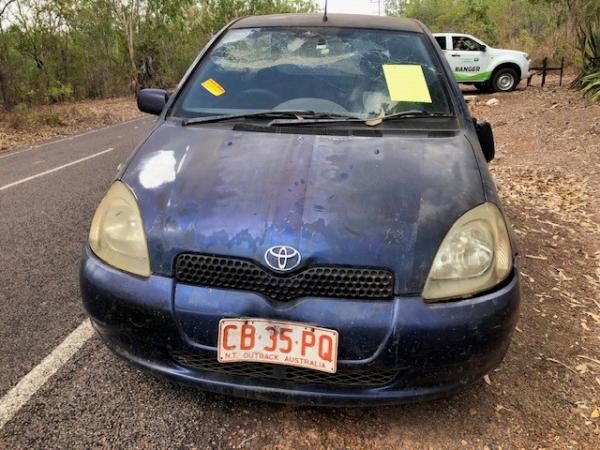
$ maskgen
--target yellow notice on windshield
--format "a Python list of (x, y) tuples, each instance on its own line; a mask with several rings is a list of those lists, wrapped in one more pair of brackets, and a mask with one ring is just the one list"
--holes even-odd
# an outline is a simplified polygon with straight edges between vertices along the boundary
[(421, 65), (389, 65), (383, 65), (384, 74), (390, 97), (392, 101), (405, 102), (432, 103), (430, 94)]
[(224, 94), (225, 90), (218, 82), (211, 78), (208, 79), (202, 83), (202, 86), (208, 91), (215, 96), (220, 96)]

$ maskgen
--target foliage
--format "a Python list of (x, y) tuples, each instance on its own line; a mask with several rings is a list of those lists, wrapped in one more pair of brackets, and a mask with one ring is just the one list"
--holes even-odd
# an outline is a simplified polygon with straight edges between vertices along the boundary
[(281, 13), (310, 12), (316, 10), (316, 3), (309, 0), (207, 0), (202, 1), (203, 20), (202, 27), (205, 32), (209, 34), (213, 34), (235, 18), (246, 15), (258, 15), (267, 14), (275, 12)]
[[(20, 104), (52, 103), (87, 98), (98, 98), (119, 95), (147, 86), (170, 87), (175, 85), (197, 53), (216, 32), (233, 19), (242, 15), (282, 12), (305, 12), (317, 10), (317, 3), (312, 0), (0, 0), (0, 106), (8, 109)], [(576, 87), (590, 86), (585, 91), (592, 97), (596, 91), (598, 69), (593, 58), (599, 57), (600, 2), (596, 0), (385, 0), (386, 14), (420, 19), (433, 31), (459, 31), (475, 35), (491, 45), (527, 51), (536, 62), (545, 57), (556, 60), (562, 57), (582, 69), (576, 81)]]
[(19, 104), (52, 103), (75, 99), (108, 97), (135, 91), (144, 86), (171, 87), (177, 83), (190, 63), (212, 35), (231, 20), (242, 15), (284, 12), (304, 12), (316, 10), (316, 4), (310, 0), (0, 0), (0, 106), (9, 109)]
[(568, 61), (572, 60), (575, 53), (575, 35), (572, 22), (569, 18), (569, 4), (583, 0), (386, 0), (386, 14), (418, 19), (434, 32), (461, 32), (473, 35), (491, 45), (522, 50), (530, 54), (534, 59), (539, 60), (546, 56), (552, 59), (559, 59), (564, 56)]
[(600, 70), (596, 68), (596, 70), (585, 75), (581, 77), (581, 90), (587, 95), (594, 101), (600, 100)]
[(580, 57), (581, 59), (581, 70), (577, 77), (572, 83), (572, 87), (583, 90), (581, 91), (594, 101), (600, 100), (600, 4), (593, 2), (585, 3), (585, 20), (581, 21), (578, 31)]

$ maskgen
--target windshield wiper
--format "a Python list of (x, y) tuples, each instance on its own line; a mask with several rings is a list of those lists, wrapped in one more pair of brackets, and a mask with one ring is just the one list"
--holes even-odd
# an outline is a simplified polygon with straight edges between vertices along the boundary
[(328, 115), (331, 117), (325, 117), (302, 119), (304, 118), (286, 119), (274, 119), (267, 125), (272, 126), (299, 125), (305, 125), (327, 123), (352, 122), (361, 122), (370, 126), (376, 126), (384, 121), (405, 118), (454, 118), (455, 116), (447, 113), (429, 112), (422, 110), (409, 110), (387, 115), (383, 115), (367, 118), (361, 118), (353, 116), (335, 115)]
[(431, 117), (440, 118), (452, 118), (456, 117), (453, 114), (436, 112), (430, 112), (422, 110), (408, 110), (400, 112), (390, 114), (377, 118), (377, 117), (370, 119), (374, 121), (378, 119), (382, 121), (386, 121), (401, 118), (419, 118), (423, 117), (427, 118)]
[(294, 120), (302, 122), (309, 120), (331, 120), (335, 121), (348, 119), (354, 117), (333, 113), (325, 113), (308, 110), (266, 110), (256, 112), (240, 114), (220, 115), (209, 116), (186, 119), (182, 120), (182, 125), (185, 126), (197, 124), (212, 123), (230, 120), (251, 118), (275, 118), (270, 124), (277, 121), (277, 119), (285, 121), (285, 119), (294, 121)]
[(427, 117), (454, 118), (453, 114), (429, 112), (422, 110), (412, 110), (404, 111), (387, 115), (382, 115), (370, 118), (362, 118), (354, 116), (342, 114), (325, 112), (318, 112), (310, 110), (267, 110), (263, 111), (239, 114), (219, 115), (197, 117), (183, 120), (181, 125), (185, 126), (197, 124), (212, 123), (237, 119), (270, 118), (275, 119), (268, 123), (268, 126), (305, 125), (328, 123), (351, 122), (361, 122), (374, 127), (384, 121), (404, 118)]

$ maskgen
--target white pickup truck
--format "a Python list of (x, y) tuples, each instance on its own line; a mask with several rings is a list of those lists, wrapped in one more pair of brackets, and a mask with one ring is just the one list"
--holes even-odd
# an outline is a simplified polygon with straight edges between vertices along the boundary
[(480, 40), (467, 34), (449, 33), (434, 33), (434, 37), (443, 51), (453, 72), (455, 80), (460, 83), (472, 84), (480, 90), (511, 91), (515, 89), (521, 80), (526, 79), (529, 75), (530, 58), (527, 53), (511, 50), (492, 48)]

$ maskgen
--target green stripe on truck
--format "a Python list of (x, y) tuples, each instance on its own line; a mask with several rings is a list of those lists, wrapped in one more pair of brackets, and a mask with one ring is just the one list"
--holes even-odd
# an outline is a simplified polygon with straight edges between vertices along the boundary
[(492, 72), (488, 71), (489, 72), (483, 72), (473, 75), (466, 75), (461, 73), (453, 72), (454, 78), (457, 82), (473, 82), (486, 81), (490, 79)]

